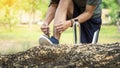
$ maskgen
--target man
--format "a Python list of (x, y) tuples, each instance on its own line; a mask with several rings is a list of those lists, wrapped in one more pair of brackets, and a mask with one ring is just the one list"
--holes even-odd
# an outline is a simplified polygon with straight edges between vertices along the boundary
[[(63, 32), (68, 28), (72, 26), (74, 20), (77, 19), (81, 26), (81, 43), (91, 43), (93, 38), (93, 36), (95, 31), (100, 29), (101, 23), (101, 7), (100, 9), (101, 0), (51, 0), (46, 17), (44, 21), (44, 23), (41, 27), (42, 32), (47, 36), (41, 36), (39, 40), (39, 42), (42, 46), (43, 43), (50, 44), (59, 44), (60, 37), (62, 32)], [(53, 35), (52, 37), (46, 37), (49, 36), (49, 26), (48, 26), (51, 22), (54, 18), (54, 22)]]

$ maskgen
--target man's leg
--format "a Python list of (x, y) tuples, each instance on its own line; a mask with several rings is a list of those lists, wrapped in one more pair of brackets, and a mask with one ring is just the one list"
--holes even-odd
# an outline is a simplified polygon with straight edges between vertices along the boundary
[[(58, 7), (55, 14), (54, 25), (53, 31), (53, 35), (58, 41), (60, 39), (61, 33), (57, 32), (56, 27), (55, 29), (55, 25), (61, 23), (61, 21), (65, 21), (67, 17), (67, 13), (68, 14), (71, 14), (73, 9), (73, 4), (72, 0), (60, 0)], [(70, 7), (71, 7), (71, 8), (70, 9)], [(69, 10), (68, 11), (68, 9), (69, 9)], [(68, 15), (68, 16), (69, 16), (70, 15)]]
[(39, 40), (40, 45), (47, 44), (59, 44), (60, 35), (62, 35), (58, 32), (57, 31), (55, 28), (55, 25), (60, 23), (61, 21), (65, 21), (67, 16), (69, 19), (72, 18), (73, 10), (73, 4), (72, 0), (60, 0), (58, 7), (55, 14), (54, 24), (53, 35), (53, 36), (49, 38), (45, 36), (41, 36)]
[[(101, 17), (98, 17), (98, 18), (92, 18), (92, 19), (90, 19), (84, 23), (81, 24), (81, 29), (82, 31), (81, 31), (81, 43), (92, 43), (93, 38), (94, 34), (97, 30), (100, 30), (100, 27), (101, 27)], [(96, 39), (97, 40), (97, 39)], [(96, 42), (97, 42), (97, 41)]]

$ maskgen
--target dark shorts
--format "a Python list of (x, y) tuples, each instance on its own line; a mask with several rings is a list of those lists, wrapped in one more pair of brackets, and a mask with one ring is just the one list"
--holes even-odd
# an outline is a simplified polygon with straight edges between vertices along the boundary
[[(100, 17), (94, 18), (92, 18), (81, 24), (80, 23), (81, 27), (81, 32), (80, 30), (81, 34), (80, 39), (81, 39), (81, 43), (91, 43), (92, 42), (95, 31), (100, 30), (101, 24), (101, 15)], [(83, 13), (83, 9), (81, 12), (80, 9), (75, 5), (74, 4), (74, 9), (73, 18), (77, 17), (78, 16), (82, 13)], [(82, 7), (81, 6), (81, 8), (82, 8)], [(97, 40), (98, 40), (98, 39), (97, 38)]]

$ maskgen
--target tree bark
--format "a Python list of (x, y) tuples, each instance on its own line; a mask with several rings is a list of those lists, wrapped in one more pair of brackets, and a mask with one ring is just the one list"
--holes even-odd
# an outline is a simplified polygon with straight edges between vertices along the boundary
[(33, 68), (120, 68), (120, 43), (115, 43), (111, 44), (106, 44), (102, 45), (98, 44), (95, 45), (91, 44), (75, 45), (76, 46), (72, 45), (64, 44), (58, 45), (52, 46), (54, 45), (47, 45), (37, 46), (30, 49), (24, 52), (20, 52), (15, 54), (9, 55), (1, 55), (0, 58), (0, 67), (3, 68), (15, 68), (13, 67), (22, 68), (28, 68), (26, 67)]

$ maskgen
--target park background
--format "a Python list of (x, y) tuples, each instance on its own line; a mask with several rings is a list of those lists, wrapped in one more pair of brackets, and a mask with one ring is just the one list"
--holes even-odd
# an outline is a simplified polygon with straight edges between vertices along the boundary
[[(49, 0), (0, 0), (0, 55), (5, 54), (10, 54), (22, 51), (24, 51), (35, 46), (37, 46), (39, 45), (38, 41), (39, 37), (43, 34), (40, 29), (40, 25), (43, 20), (44, 20), (49, 3)], [(102, 10), (102, 22), (101, 31), (100, 31), (98, 44), (106, 44), (111, 43), (120, 42), (120, 32), (119, 28), (116, 23), (117, 23), (120, 18), (120, 3), (119, 5), (120, 0), (102, 0), (102, 6), (101, 4)], [(71, 28), (69, 28), (62, 34), (60, 42), (62, 44), (73, 44), (73, 29)], [(52, 34), (52, 24), (50, 24), (51, 30), (51, 36)]]

